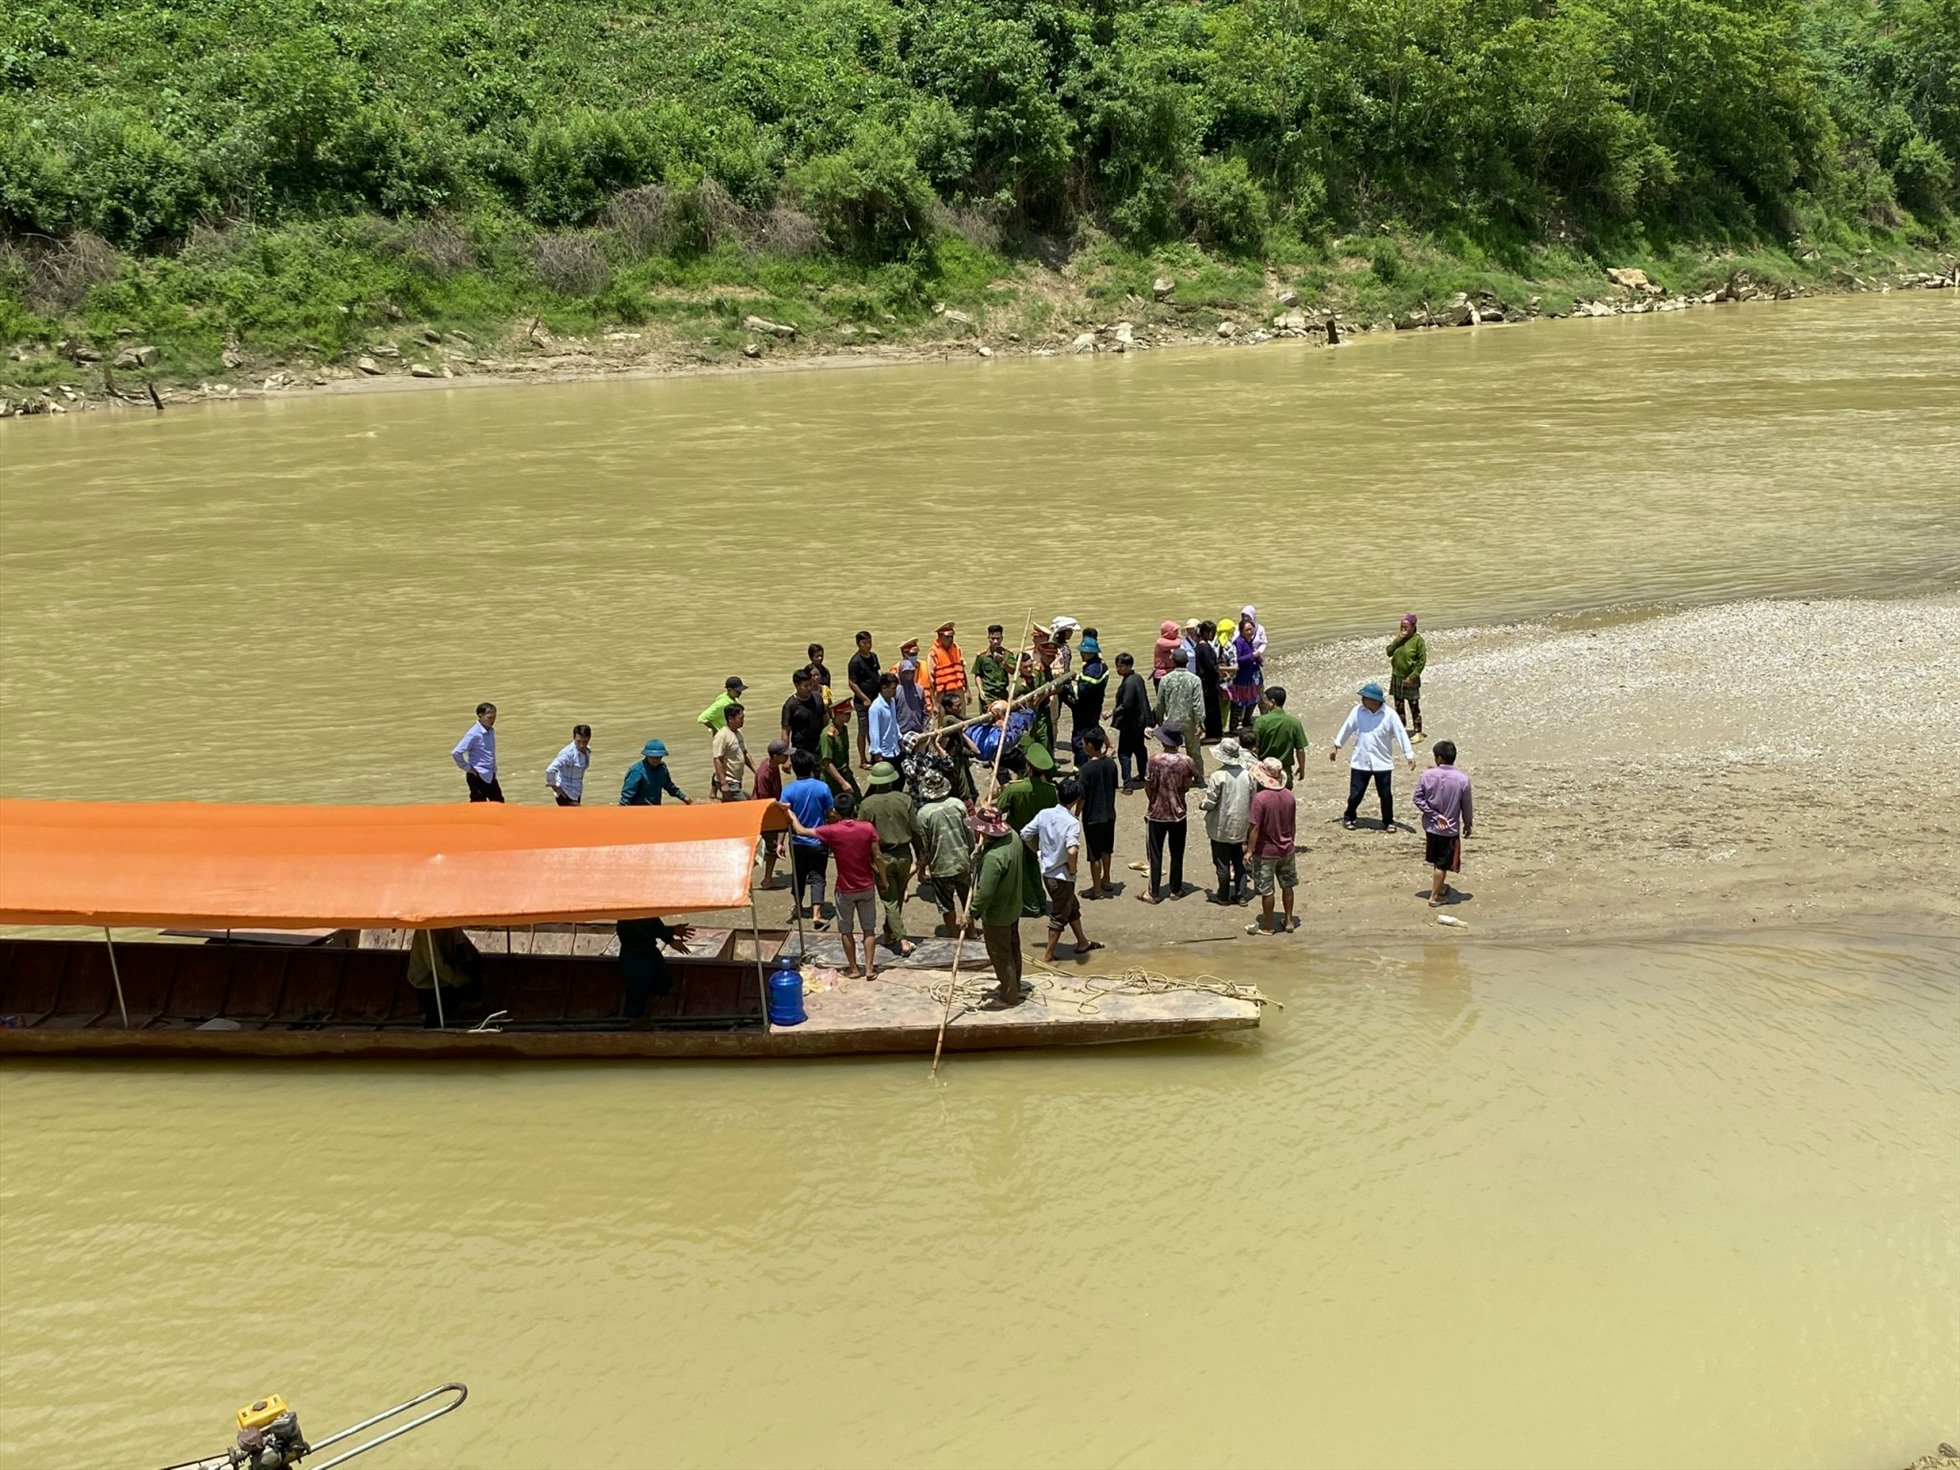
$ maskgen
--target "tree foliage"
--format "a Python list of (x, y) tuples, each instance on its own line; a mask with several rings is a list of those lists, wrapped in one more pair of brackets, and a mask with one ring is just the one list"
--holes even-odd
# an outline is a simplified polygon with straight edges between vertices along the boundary
[(398, 0), (20, 0), (0, 15), (0, 232), (64, 238), (86, 230), (128, 248), (175, 248), (201, 223), (498, 212), (550, 229), (590, 226), (622, 192), (662, 185), (682, 199), (703, 178), (748, 212), (792, 206), (816, 218), (829, 249), (863, 260), (901, 260), (929, 246), (941, 208), (980, 209), (1013, 231), (1058, 231), (1086, 221), (1139, 245), (1187, 238), (1225, 252), (1253, 252), (1275, 228), (1305, 234), (1376, 224), (1531, 238), (1553, 221), (1741, 234), (1779, 231), (1799, 204), (1941, 215), (1953, 207), (1960, 150), (1960, 0), (1074, 0)]

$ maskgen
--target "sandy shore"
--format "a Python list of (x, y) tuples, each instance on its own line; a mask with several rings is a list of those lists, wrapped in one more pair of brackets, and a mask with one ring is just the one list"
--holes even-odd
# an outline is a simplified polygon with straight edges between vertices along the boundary
[[(1772, 925), (1853, 923), (1932, 933), (1960, 927), (1960, 752), (1948, 737), (1960, 716), (1960, 593), (1903, 601), (1750, 602), (1559, 626), (1540, 624), (1432, 632), (1424, 704), (1430, 738), (1454, 738), (1475, 784), (1478, 814), (1448, 932), (1465, 940), (1646, 939)], [(1122, 799), (1117, 866), (1128, 893), (1084, 908), (1090, 934), (1110, 947), (1096, 965), (1170, 962), (1179, 942), (1203, 942), (1202, 965), (1222, 965), (1224, 945), (1350, 943), (1436, 935), (1406, 767), (1395, 774), (1398, 831), (1382, 834), (1370, 794), (1359, 831), (1341, 829), (1348, 765), (1324, 754), (1359, 682), (1386, 673), (1381, 639), (1333, 644), (1276, 660), (1275, 675), (1318, 746), (1298, 795), (1303, 932), (1287, 939), (1245, 937), (1246, 911), (1208, 906), (1201, 891), (1157, 908), (1130, 901), (1142, 881), (1126, 865), (1143, 857), (1142, 796)], [(1208, 886), (1212, 869), (1194, 805), (1185, 881)], [(929, 904), (907, 905), (915, 932), (932, 921)], [(782, 918), (784, 897), (764, 895), (764, 921)], [(1038, 921), (1023, 930), (1038, 945)]]

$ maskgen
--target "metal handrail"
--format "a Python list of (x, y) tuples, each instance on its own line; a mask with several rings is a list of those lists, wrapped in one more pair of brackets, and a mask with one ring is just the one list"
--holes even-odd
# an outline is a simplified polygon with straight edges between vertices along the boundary
[(454, 1400), (318, 1465), (310, 1466), (307, 1470), (329, 1470), (458, 1408), (467, 1399), (467, 1385), (450, 1381), (310, 1445), (314, 1453), (443, 1394), (455, 1393)]

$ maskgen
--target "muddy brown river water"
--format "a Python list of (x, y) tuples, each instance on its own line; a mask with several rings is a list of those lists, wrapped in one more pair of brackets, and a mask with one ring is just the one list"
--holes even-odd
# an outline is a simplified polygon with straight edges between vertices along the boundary
[[(1606, 944), (1409, 943), (1233, 953), (1234, 966), (1287, 1004), (1250, 1038), (1066, 1056), (956, 1057), (937, 1086), (913, 1059), (804, 1066), (0, 1067), (0, 1464), (159, 1463), (218, 1448), (234, 1406), (277, 1388), (322, 1430), (450, 1376), (472, 1384), (470, 1405), (372, 1465), (1893, 1465), (1959, 1434), (1960, 939), (1855, 926)], [(730, 671), (773, 693), (812, 636), (841, 664), (858, 625), (886, 650), (951, 611), (972, 654), (981, 624), (1066, 611), (1143, 650), (1157, 619), (1257, 605), (1283, 648), (1377, 628), (1410, 605), (1450, 625), (1759, 596), (1902, 595), (1960, 584), (1960, 302), (1919, 294), (1360, 342), (1356, 345), (323, 398), (0, 425), (0, 794), (380, 802), (456, 796), (447, 752), (480, 697), (497, 700), (507, 789), (522, 800), (574, 719), (598, 727), (597, 790), (648, 734), (677, 735)]]

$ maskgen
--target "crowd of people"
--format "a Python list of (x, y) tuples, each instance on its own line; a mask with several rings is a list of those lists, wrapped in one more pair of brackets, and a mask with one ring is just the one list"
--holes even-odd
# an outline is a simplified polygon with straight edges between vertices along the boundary
[[(874, 976), (878, 945), (903, 958), (914, 952), (903, 907), (915, 881), (937, 908), (943, 933), (979, 933), (999, 980), (998, 1006), (1022, 1000), (1021, 920), (1045, 920), (1048, 961), (1067, 935), (1078, 959), (1103, 947), (1086, 932), (1082, 903), (1115, 896), (1110, 869), (1123, 797), (1142, 794), (1147, 880), (1135, 897), (1153, 906), (1197, 892), (1184, 875), (1193, 804), (1202, 822), (1214, 876), (1209, 904), (1260, 906), (1246, 932), (1276, 936), (1299, 928), (1295, 788), (1312, 745), (1282, 686), (1267, 680), (1268, 634), (1249, 604), (1235, 618), (1162, 622), (1146, 677), (1129, 651), (1107, 658), (1098, 631), (1064, 615), (1030, 628), (1013, 651), (1000, 624), (987, 627), (985, 650), (969, 662), (949, 620), (927, 641), (908, 639), (889, 666), (864, 630), (836, 682), (821, 644), (810, 643), (759, 756), (751, 747), (747, 682), (735, 674), (697, 718), (709, 738), (710, 801), (776, 800), (787, 809), (789, 832), (764, 834), (762, 885), (789, 884), (793, 918), (821, 932), (835, 924), (850, 975)], [(1342, 826), (1353, 831), (1372, 785), (1384, 833), (1397, 831), (1391, 776), (1398, 756), (1415, 771), (1427, 646), (1410, 612), (1387, 647), (1389, 687), (1366, 681), (1327, 751), (1331, 762), (1347, 751), (1351, 776)], [(1444, 904), (1474, 820), (1470, 782), (1444, 739), (1412, 793), (1424, 833), (1432, 907)], [(473, 801), (501, 801), (493, 704), (485, 703), (452, 753)], [(648, 739), (621, 782), (619, 805), (693, 804), (675, 780), (664, 740)], [(593, 732), (582, 723), (544, 771), (544, 786), (559, 806), (583, 805)]]

